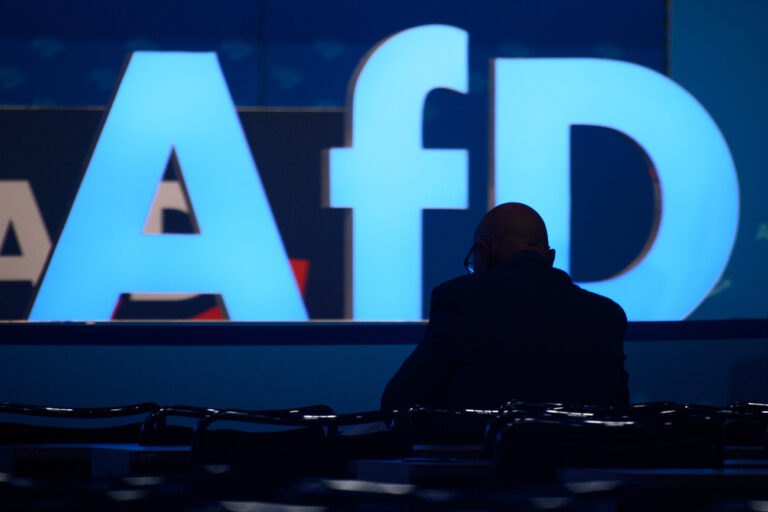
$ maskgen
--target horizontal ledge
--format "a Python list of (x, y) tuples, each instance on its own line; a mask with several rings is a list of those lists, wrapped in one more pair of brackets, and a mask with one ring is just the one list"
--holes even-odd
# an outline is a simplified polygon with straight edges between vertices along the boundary
[[(305, 345), (416, 345), (423, 336), (427, 322), (368, 322), (346, 321), (271, 322), (165, 321), (67, 322), (34, 322), (12, 321), (0, 323), (0, 345), (103, 345), (154, 346), (260, 346)], [(676, 341), (698, 341), (724, 339), (755, 339), (768, 340), (768, 319), (732, 319), (665, 322), (629, 322), (624, 341), (635, 342)]]

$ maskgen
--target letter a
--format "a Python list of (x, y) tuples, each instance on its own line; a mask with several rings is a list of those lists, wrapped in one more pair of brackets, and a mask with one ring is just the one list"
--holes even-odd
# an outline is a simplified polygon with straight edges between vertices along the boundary
[[(262, 185), (215, 53), (135, 52), (125, 72), (31, 312), (29, 320), (108, 320), (120, 294), (131, 292), (160, 293), (202, 293), (221, 294), (231, 320), (304, 320), (308, 318)], [(143, 234), (147, 216), (171, 152), (176, 151), (200, 234)]]

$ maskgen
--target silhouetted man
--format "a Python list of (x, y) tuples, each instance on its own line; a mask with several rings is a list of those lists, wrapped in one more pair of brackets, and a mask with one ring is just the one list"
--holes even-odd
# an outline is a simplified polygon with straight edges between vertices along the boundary
[(418, 404), (456, 408), (494, 408), (514, 399), (547, 402), (572, 402), (598, 404), (628, 404), (628, 376), (624, 369), (623, 337), (626, 327), (626, 317), (621, 307), (609, 299), (586, 291), (575, 285), (566, 273), (552, 267), (556, 252), (549, 248), (546, 228), (542, 219), (532, 208), (519, 203), (505, 203), (489, 211), (475, 230), (474, 242), (464, 263), (470, 274), (446, 282), (433, 289), (429, 323), (423, 340), (387, 385), (382, 398), (382, 409), (402, 408)]

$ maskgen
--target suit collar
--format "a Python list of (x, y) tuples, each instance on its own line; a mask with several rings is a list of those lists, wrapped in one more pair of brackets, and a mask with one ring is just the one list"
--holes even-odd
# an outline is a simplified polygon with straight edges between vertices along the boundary
[(505, 264), (504, 267), (509, 267), (523, 261), (532, 261), (540, 263), (549, 266), (549, 261), (542, 255), (537, 252), (530, 250), (524, 250), (513, 254)]

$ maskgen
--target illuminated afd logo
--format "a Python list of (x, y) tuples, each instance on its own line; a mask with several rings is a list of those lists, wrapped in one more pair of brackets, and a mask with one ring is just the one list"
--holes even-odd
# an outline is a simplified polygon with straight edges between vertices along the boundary
[[(230, 318), (237, 320), (303, 320), (308, 317), (215, 53), (138, 52), (132, 55), (32, 309), (30, 320), (107, 320), (120, 292), (221, 294)], [(494, 62), (492, 196), (496, 203), (519, 200), (539, 209), (550, 229), (551, 241), (567, 271), (570, 243), (569, 126), (582, 124), (608, 127), (624, 132), (646, 150), (658, 174), (659, 225), (643, 256), (621, 274), (606, 281), (580, 284), (623, 304), (631, 320), (678, 320), (690, 313), (714, 286), (728, 261), (738, 222), (738, 190), (734, 167), (724, 139), (702, 105), (670, 79), (645, 68), (624, 62), (592, 59), (499, 59)], [(352, 80), (346, 146), (328, 151), (327, 206), (352, 209), (349, 263), (352, 318), (372, 320), (421, 320), (422, 209), (468, 207), (468, 157), (466, 149), (424, 149), (421, 140), (423, 102), (432, 89), (441, 88), (467, 93), (467, 33), (453, 26), (427, 25), (397, 33), (369, 51)], [(150, 234), (143, 231), (153, 195), (171, 154), (177, 154), (200, 234)]]

